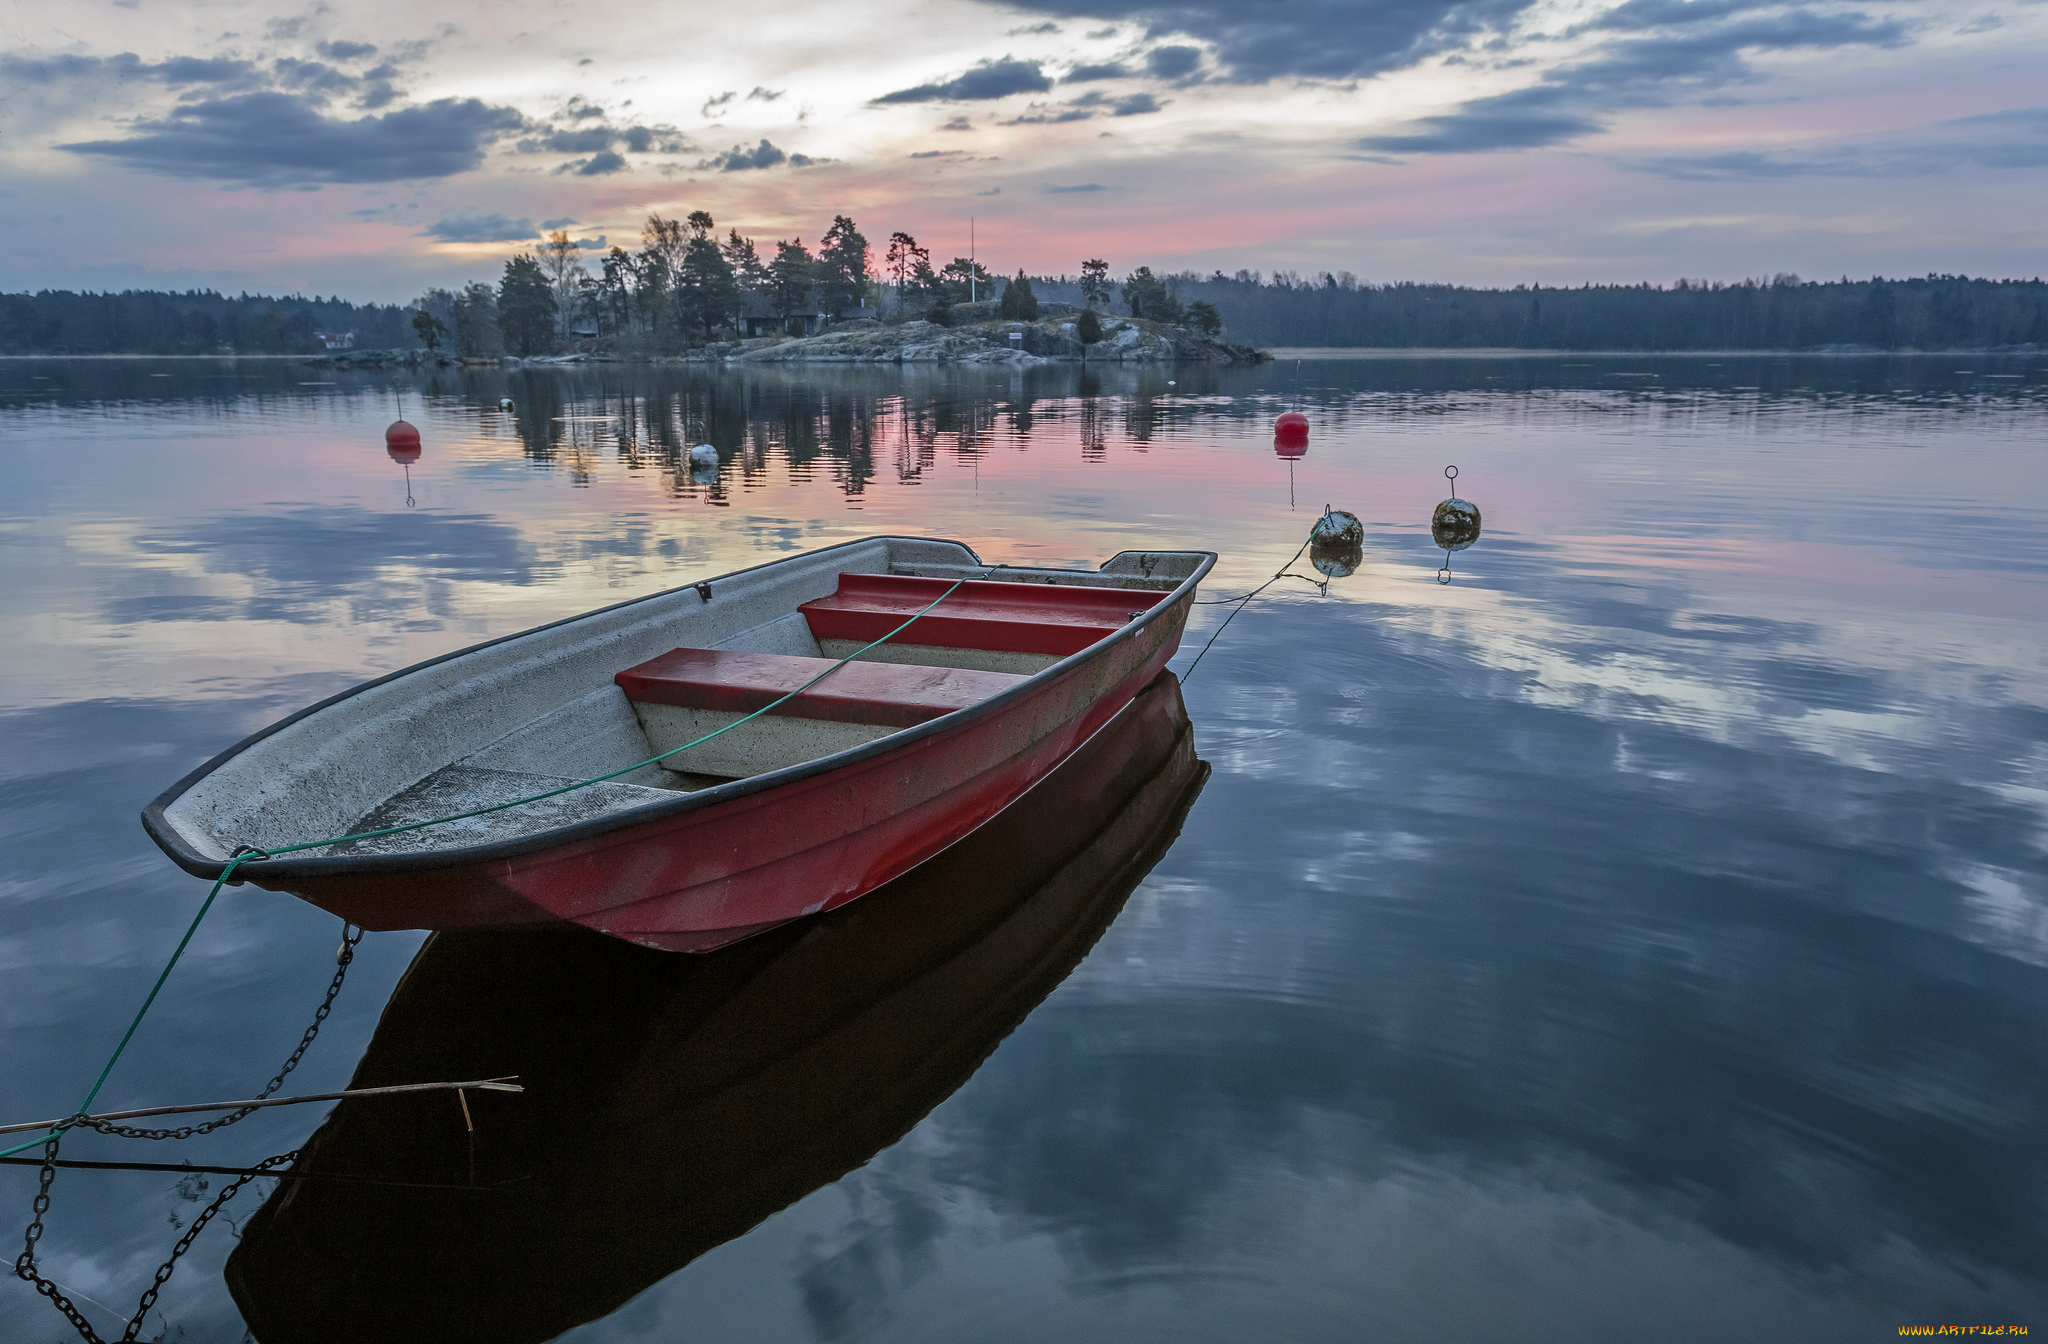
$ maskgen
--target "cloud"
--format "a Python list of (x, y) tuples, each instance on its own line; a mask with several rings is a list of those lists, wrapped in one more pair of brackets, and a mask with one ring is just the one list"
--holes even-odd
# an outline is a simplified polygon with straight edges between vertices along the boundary
[(551, 230), (569, 227), (577, 222), (575, 217), (559, 217), (554, 219), (542, 220), (539, 227), (543, 230)]
[(774, 102), (784, 96), (787, 90), (772, 90), (762, 86), (755, 86), (746, 96), (746, 101), (758, 101), (766, 103)]
[(107, 158), (173, 177), (220, 180), (269, 187), (284, 187), (448, 177), (477, 167), (491, 142), (527, 124), (517, 111), (472, 99), (449, 99), (353, 119), (326, 116), (309, 94), (260, 92), (182, 105), (160, 120), (138, 122), (129, 137), (58, 145), (69, 152)]
[(755, 148), (749, 149), (743, 145), (735, 145), (731, 150), (700, 162), (696, 167), (729, 172), (772, 168), (785, 162), (795, 167), (809, 166), (819, 161), (805, 155), (787, 153), (764, 137)]
[(350, 61), (368, 58), (376, 54), (378, 49), (374, 44), (345, 41), (326, 41), (317, 45), (316, 51), (331, 60)]
[(466, 243), (488, 243), (529, 240), (538, 235), (531, 220), (524, 218), (513, 220), (499, 212), (487, 215), (464, 214), (439, 221), (422, 231), (422, 236), (432, 237), (445, 242)]
[(356, 77), (323, 62), (298, 60), (293, 58), (280, 58), (273, 63), (272, 78), (275, 84), (286, 88), (310, 90), (327, 94), (340, 94), (354, 89), (358, 82)]
[[(1502, 30), (1535, 0), (1378, 0), (1370, 5), (1351, 0), (1264, 0), (1257, 4), (1228, 0), (1030, 0), (1030, 10), (1068, 19), (1111, 20), (1139, 27), (1152, 37), (1179, 35), (1208, 45), (1227, 78), (1254, 83), (1283, 78), (1348, 80), (1411, 66), (1429, 57), (1465, 45), (1478, 33)], [(1088, 36), (1116, 36), (1116, 29), (1105, 29)], [(1161, 58), (1169, 65), (1187, 58), (1177, 55)]]
[(1002, 190), (999, 186), (978, 192), (977, 191), (976, 196), (987, 197), (998, 196), (1002, 194)]
[(1359, 149), (1395, 154), (1484, 152), (1544, 147), (1605, 130), (1602, 114), (1630, 107), (1665, 106), (1688, 96), (1761, 78), (1745, 59), (1746, 53), (1861, 45), (1891, 47), (1906, 42), (1905, 25), (1855, 12), (1827, 13), (1801, 8), (1771, 10), (1768, 0), (1631, 0), (1589, 23), (1583, 31), (1628, 33), (1596, 48), (1588, 59), (1547, 72), (1538, 85), (1465, 103), (1453, 112), (1419, 119), (1404, 130), (1360, 138), (1353, 143)]
[(1126, 78), (1132, 73), (1126, 66), (1117, 62), (1075, 65), (1064, 77), (1062, 83), (1077, 83)]
[(1200, 68), (1202, 53), (1199, 48), (1182, 45), (1171, 45), (1156, 48), (1146, 54), (1145, 63), (1148, 72), (1159, 79), (1182, 80)]
[(1069, 106), (1076, 108), (1100, 108), (1117, 117), (1140, 115), (1160, 111), (1164, 105), (1152, 93), (1140, 92), (1113, 98), (1098, 91), (1091, 91), (1070, 101)]
[(630, 152), (683, 153), (695, 148), (674, 126), (624, 126), (596, 125), (550, 130), (543, 134), (526, 136), (517, 141), (513, 148), (522, 153), (602, 154), (622, 146)]
[(700, 115), (708, 118), (712, 117), (717, 110), (733, 102), (739, 96), (737, 90), (728, 90), (708, 98), (700, 108)]
[(998, 60), (985, 61), (953, 79), (921, 85), (889, 93), (873, 100), (876, 105), (933, 101), (992, 100), (1024, 92), (1046, 92), (1053, 83), (1041, 70), (1039, 63), (1019, 60), (1006, 56)]
[(1034, 25), (1007, 30), (1006, 36), (1043, 35), (1050, 35), (1057, 34), (1062, 31), (1058, 24), (1048, 21)]
[(1919, 133), (1806, 152), (1733, 151), (1710, 155), (1666, 156), (1623, 162), (1622, 167), (1680, 180), (1753, 181), (1803, 177), (1886, 178), (1935, 176), (1966, 168), (2035, 170), (2048, 167), (2048, 106), (2003, 111), (1942, 122)]
[(584, 159), (572, 160), (559, 165), (554, 171), (554, 175), (572, 174), (582, 176), (598, 176), (612, 174), (628, 168), (627, 160), (617, 152), (606, 150)]
[(110, 57), (75, 55), (39, 57), (0, 53), (0, 79), (15, 85), (77, 84), (100, 79), (124, 81), (157, 81), (174, 87), (209, 84), (226, 88), (254, 86), (263, 80), (257, 64), (241, 59), (177, 57), (149, 63), (130, 52)]
[(1047, 184), (1045, 191), (1049, 194), (1073, 194), (1103, 192), (1110, 189), (1103, 184), (1093, 183), (1070, 185), (1059, 185)]
[(1034, 102), (1024, 113), (997, 124), (1008, 126), (1062, 124), (1087, 120), (1104, 114), (1119, 117), (1141, 115), (1160, 111), (1165, 105), (1152, 94), (1144, 92), (1115, 97), (1094, 89), (1067, 102), (1063, 108), (1055, 109)]
[(965, 116), (955, 116), (938, 129), (948, 131), (970, 131), (974, 128)]
[(1097, 113), (1091, 109), (1070, 107), (1064, 110), (1048, 110), (1029, 112), (999, 123), (1004, 126), (1011, 126), (1070, 123), (1093, 118)]
[(1534, 100), (1511, 94), (1465, 104), (1456, 114), (1421, 118), (1407, 133), (1364, 137), (1354, 143), (1361, 149), (1390, 154), (1443, 153), (1467, 153), (1538, 148), (1601, 131), (1604, 125), (1583, 115), (1529, 106)]
[(543, 136), (520, 139), (515, 146), (522, 153), (552, 152), (557, 153), (589, 153), (610, 149), (618, 134), (611, 127), (591, 127), (572, 130), (558, 130)]

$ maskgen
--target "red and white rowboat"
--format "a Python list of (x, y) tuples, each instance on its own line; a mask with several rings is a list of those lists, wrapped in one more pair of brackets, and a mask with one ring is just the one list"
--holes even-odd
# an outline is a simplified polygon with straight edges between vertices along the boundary
[(653, 948), (701, 952), (860, 897), (967, 835), (1053, 768), (1144, 688), (1175, 653), (1197, 586), (1216, 559), (1210, 552), (1122, 552), (1094, 571), (988, 566), (959, 542), (881, 537), (835, 546), (624, 603), (448, 655), (355, 687), (257, 733), (188, 775), (143, 810), (148, 833), (188, 873), (217, 879), (239, 845), (268, 850), (475, 810), (619, 770), (741, 719), (947, 595), (915, 624), (766, 715), (660, 763), (540, 801), (426, 828), (242, 863), (235, 878), (292, 893), (370, 930), (506, 928), (569, 922)]

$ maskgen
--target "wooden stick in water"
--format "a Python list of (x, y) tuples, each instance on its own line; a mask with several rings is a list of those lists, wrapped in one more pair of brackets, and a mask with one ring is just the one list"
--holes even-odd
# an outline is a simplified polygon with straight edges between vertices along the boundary
[[(293, 1105), (365, 1097), (383, 1096), (430, 1091), (471, 1089), (518, 1093), (523, 1091), (513, 1076), (477, 1081), (423, 1083), (351, 1090), (286, 1098), (271, 1098), (159, 1107), (116, 1112), (87, 1117), (95, 1121), (116, 1121), (164, 1115)], [(70, 1116), (47, 1121), (0, 1125), (0, 1134), (53, 1129), (70, 1121)]]

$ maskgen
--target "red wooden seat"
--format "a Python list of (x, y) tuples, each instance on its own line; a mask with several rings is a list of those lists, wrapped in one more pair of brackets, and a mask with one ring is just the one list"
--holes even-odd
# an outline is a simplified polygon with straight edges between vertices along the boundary
[[(901, 728), (909, 727), (986, 700), (1026, 678), (1012, 674), (941, 667), (855, 661), (840, 668), (813, 688), (772, 711), (773, 715)], [(677, 649), (615, 675), (630, 701), (745, 714), (759, 709), (835, 665), (831, 659), (722, 650)]]
[[(894, 639), (901, 644), (1064, 656), (1076, 653), (1115, 631), (1160, 601), (1166, 594), (1131, 590), (1030, 583), (969, 581)], [(885, 575), (843, 573), (836, 593), (801, 605), (814, 638), (869, 642), (887, 634), (943, 593), (951, 584), (941, 579)]]

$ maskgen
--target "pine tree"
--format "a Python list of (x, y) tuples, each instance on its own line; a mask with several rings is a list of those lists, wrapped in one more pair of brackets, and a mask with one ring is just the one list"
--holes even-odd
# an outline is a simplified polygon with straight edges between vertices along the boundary
[(697, 210), (688, 217), (690, 235), (678, 265), (675, 281), (678, 319), (685, 332), (698, 331), (708, 342), (716, 326), (731, 319), (742, 302), (733, 268), (712, 235), (716, 224), (709, 213)]
[(815, 280), (816, 262), (799, 238), (793, 241), (778, 240), (776, 257), (769, 267), (769, 284), (771, 300), (780, 316), (785, 320), (807, 304)]
[(999, 304), (999, 315), (1006, 319), (1033, 321), (1038, 317), (1038, 302), (1029, 280), (1022, 268), (1006, 285)]
[(554, 348), (555, 328), (558, 306), (553, 285), (536, 258), (529, 254), (521, 254), (506, 262), (496, 298), (498, 324), (508, 346), (519, 356), (546, 353)]
[(1108, 263), (1098, 258), (1085, 261), (1081, 266), (1080, 286), (1084, 300), (1084, 306), (1092, 307), (1099, 306), (1107, 308), (1111, 286), (1108, 276)]
[(852, 220), (842, 215), (835, 215), (831, 226), (822, 237), (817, 263), (817, 276), (827, 311), (835, 314), (842, 308), (860, 306), (865, 302), (869, 269), (869, 245)]

